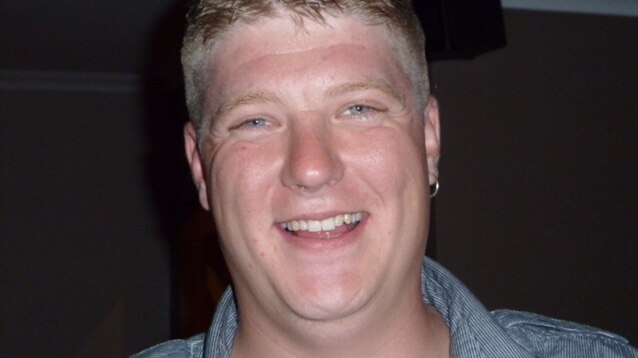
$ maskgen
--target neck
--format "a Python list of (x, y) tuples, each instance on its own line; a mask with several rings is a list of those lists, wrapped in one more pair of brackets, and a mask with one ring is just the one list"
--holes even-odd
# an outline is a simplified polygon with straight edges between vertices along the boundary
[(423, 303), (419, 289), (417, 288), (418, 296), (405, 294), (412, 297), (395, 304), (383, 314), (376, 312), (364, 312), (357, 316), (339, 320), (335, 322), (299, 321), (293, 325), (275, 326), (247, 319), (242, 320), (233, 348), (233, 357), (333, 357), (337, 356), (356, 357), (449, 357), (450, 338), (448, 328), (440, 315), (434, 308)]

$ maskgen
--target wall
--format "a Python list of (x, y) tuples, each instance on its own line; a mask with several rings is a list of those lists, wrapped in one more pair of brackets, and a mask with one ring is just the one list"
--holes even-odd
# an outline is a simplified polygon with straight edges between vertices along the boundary
[(465, 282), (490, 309), (503, 307), (532, 311), (607, 328), (630, 337), (635, 344), (638, 340), (638, 311), (633, 303), (638, 295), (638, 243), (638, 162), (636, 143), (638, 136), (638, 47), (638, 19), (632, 18), (518, 11), (505, 11), (508, 47), (473, 60), (435, 63), (432, 67), (433, 82), (442, 107), (443, 149), (441, 176), (442, 190), (437, 199), (438, 258)]
[(36, 356), (59, 357), (109, 357), (120, 356), (140, 348), (140, 342), (152, 342), (163, 339), (169, 335), (169, 276), (168, 245), (162, 238), (150, 196), (145, 166), (146, 147), (139, 96), (135, 93), (125, 93), (23, 90), (0, 91), (0, 115), (2, 119), (0, 168), (1, 208), (0, 223), (2, 279), (2, 315), (0, 357)]
[(178, 45), (183, 26), (184, 4), (173, 0), (107, 1), (88, 2), (71, 0), (53, 4), (39, 0), (1, 3), (0, 53), (0, 226), (0, 355), (4, 357), (123, 357), (171, 337), (171, 269), (172, 237), (194, 201), (189, 178), (181, 149), (181, 126), (184, 120), (178, 65)]

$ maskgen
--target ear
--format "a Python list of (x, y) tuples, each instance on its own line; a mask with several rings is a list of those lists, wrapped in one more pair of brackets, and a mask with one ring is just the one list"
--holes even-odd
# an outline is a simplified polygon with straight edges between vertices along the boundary
[(184, 133), (185, 149), (186, 155), (189, 165), (194, 183), (197, 189), (200, 203), (205, 210), (209, 210), (207, 187), (206, 181), (203, 172), (201, 157), (198, 148), (197, 133), (191, 121), (189, 121), (184, 127)]
[(434, 97), (430, 96), (427, 102), (424, 115), (425, 121), (424, 131), (425, 137), (425, 145), (427, 157), (427, 163), (429, 179), (429, 184), (431, 185), (435, 183), (439, 175), (438, 168), (438, 164), (440, 156), (440, 133), (439, 110), (438, 100)]

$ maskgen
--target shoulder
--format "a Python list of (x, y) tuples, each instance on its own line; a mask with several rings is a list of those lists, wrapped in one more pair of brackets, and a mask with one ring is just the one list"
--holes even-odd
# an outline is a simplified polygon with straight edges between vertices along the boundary
[(162, 343), (131, 356), (131, 358), (155, 358), (172, 357), (179, 358), (201, 358), (203, 350), (203, 343), (205, 335), (203, 333), (187, 339), (173, 340)]
[(534, 352), (536, 356), (549, 357), (627, 357), (638, 358), (638, 350), (630, 345), (625, 338), (590, 326), (552, 318), (532, 313), (507, 310), (492, 311), (492, 316), (505, 330), (509, 336), (530, 351)]

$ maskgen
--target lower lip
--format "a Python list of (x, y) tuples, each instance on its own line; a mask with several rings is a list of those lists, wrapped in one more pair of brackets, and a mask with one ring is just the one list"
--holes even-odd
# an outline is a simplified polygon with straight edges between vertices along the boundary
[(293, 233), (281, 228), (277, 225), (278, 229), (284, 238), (296, 248), (306, 251), (330, 251), (338, 248), (350, 246), (355, 243), (360, 236), (367, 223), (368, 216), (365, 214), (361, 221), (351, 230), (336, 236), (327, 238), (325, 237), (306, 237), (298, 236)]

